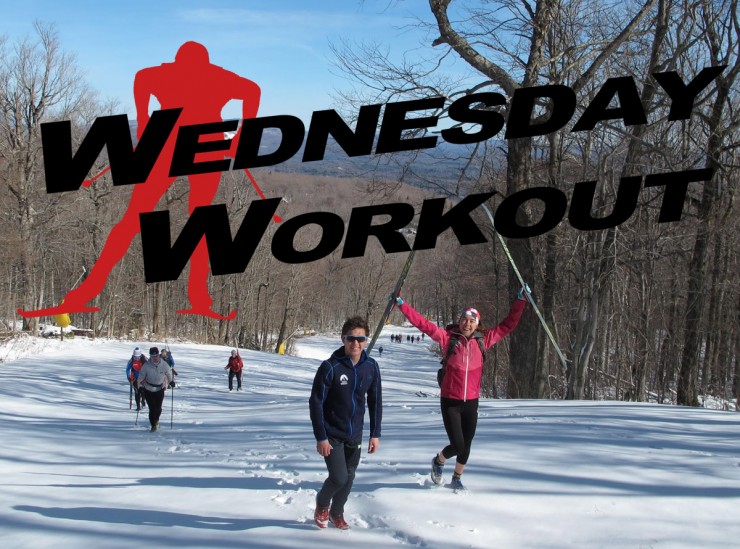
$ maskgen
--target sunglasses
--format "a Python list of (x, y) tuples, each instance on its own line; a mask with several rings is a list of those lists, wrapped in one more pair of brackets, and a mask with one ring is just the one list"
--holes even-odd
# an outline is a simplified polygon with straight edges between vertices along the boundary
[(366, 336), (344, 335), (342, 337), (345, 341), (362, 343), (366, 342), (369, 338)]

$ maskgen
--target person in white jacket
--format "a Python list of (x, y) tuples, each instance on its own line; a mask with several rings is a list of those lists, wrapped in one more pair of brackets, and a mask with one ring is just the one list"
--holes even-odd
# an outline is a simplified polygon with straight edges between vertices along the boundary
[(168, 363), (161, 359), (158, 347), (151, 347), (149, 359), (145, 362), (140, 371), (137, 380), (138, 385), (143, 391), (146, 402), (149, 409), (149, 419), (152, 432), (157, 430), (159, 426), (159, 420), (162, 410), (165, 390), (169, 387), (175, 387), (175, 383), (171, 369)]

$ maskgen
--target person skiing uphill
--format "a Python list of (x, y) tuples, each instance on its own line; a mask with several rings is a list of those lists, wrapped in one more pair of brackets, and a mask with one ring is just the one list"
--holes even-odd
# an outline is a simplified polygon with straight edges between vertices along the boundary
[(170, 367), (174, 376), (179, 376), (178, 372), (174, 369), (175, 363), (174, 358), (171, 352), (166, 349), (162, 349), (160, 352), (160, 356), (162, 360), (166, 362)]
[(229, 370), (228, 381), (229, 392), (233, 391), (233, 382), (235, 376), (237, 380), (237, 391), (242, 391), (242, 382), (243, 362), (236, 349), (233, 349), (224, 370)]
[(131, 386), (131, 392), (133, 392), (136, 404), (136, 409), (138, 412), (145, 403), (142, 392), (137, 385), (137, 379), (140, 371), (144, 363), (147, 359), (145, 355), (140, 351), (139, 347), (135, 347), (131, 357), (127, 363), (126, 372), (126, 377)]
[(456, 490), (464, 490), (461, 478), (468, 460), (477, 425), (479, 397), (483, 370), (484, 351), (491, 347), (515, 329), (527, 303), (521, 288), (507, 316), (497, 327), (487, 329), (481, 333), (480, 314), (477, 309), (467, 308), (462, 311), (458, 323), (443, 329), (430, 322), (400, 297), (395, 298), (401, 312), (414, 326), (440, 344), (445, 356), (440, 384), (440, 404), (443, 423), (450, 443), (431, 459), (431, 479), (436, 484), (441, 484), (444, 464), (447, 459), (456, 456), (455, 470), (451, 482), (451, 487)]
[(152, 347), (150, 350), (150, 357), (144, 364), (141, 370), (137, 381), (139, 386), (143, 389), (146, 402), (149, 408), (149, 419), (152, 432), (157, 431), (161, 414), (165, 391), (170, 386), (174, 388), (176, 384), (169, 364), (161, 359), (158, 347)]

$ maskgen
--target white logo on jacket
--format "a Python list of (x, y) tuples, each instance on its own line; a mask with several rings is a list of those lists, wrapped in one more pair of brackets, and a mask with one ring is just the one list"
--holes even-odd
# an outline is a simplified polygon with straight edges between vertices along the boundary
[(340, 385), (347, 385), (348, 383), (348, 377), (346, 374), (342, 374), (340, 377)]

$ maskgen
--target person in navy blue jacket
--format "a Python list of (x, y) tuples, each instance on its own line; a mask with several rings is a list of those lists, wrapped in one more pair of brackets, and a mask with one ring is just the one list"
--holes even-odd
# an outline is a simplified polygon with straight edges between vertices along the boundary
[(174, 376), (180, 375), (174, 368), (175, 364), (174, 358), (171, 352), (165, 348), (160, 351), (160, 356), (164, 361), (168, 363)]
[(370, 419), (370, 434), (368, 453), (377, 452), (380, 443), (382, 411), (382, 391), (380, 371), (377, 363), (364, 351), (369, 339), (369, 328), (367, 322), (360, 317), (353, 317), (346, 320), (342, 328), (342, 346), (321, 364), (315, 376), (309, 401), (310, 416), (317, 445), (317, 452), (324, 457), (329, 474), (316, 498), (315, 522), (321, 528), (325, 528), (330, 520), (336, 528), (347, 529), (349, 525), (344, 518), (344, 506), (350, 493), (361, 454), (365, 409), (367, 403)]

